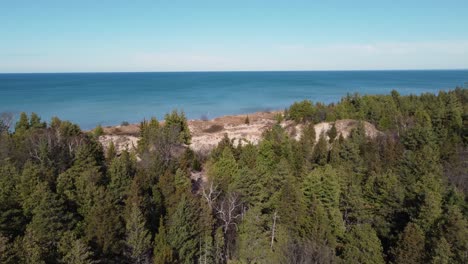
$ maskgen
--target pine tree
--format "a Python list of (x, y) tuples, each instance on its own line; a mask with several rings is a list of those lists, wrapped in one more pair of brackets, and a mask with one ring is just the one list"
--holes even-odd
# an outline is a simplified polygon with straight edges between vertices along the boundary
[(16, 123), (15, 128), (15, 133), (23, 133), (27, 130), (28, 130), (30, 126), (28, 117), (26, 113), (24, 112), (23, 111), (20, 115), (19, 121)]
[(345, 263), (385, 263), (382, 252), (382, 246), (380, 241), (376, 233), (372, 227), (368, 224), (362, 224), (358, 225), (355, 225), (351, 227), (350, 231), (346, 233), (345, 238), (345, 243), (344, 250), (342, 256), (341, 256)]
[(59, 243), (59, 250), (62, 255), (61, 259), (62, 263), (77, 264), (92, 264), (97, 263), (93, 259), (93, 253), (88, 245), (81, 239), (77, 238), (73, 232), (65, 232), (62, 236)]
[(138, 142), (138, 149), (140, 153), (144, 153), (143, 152), (148, 150), (151, 143), (152, 144), (153, 144), (158, 135), (161, 131), (160, 130), (160, 125), (158, 120), (154, 117), (152, 117), (149, 122), (145, 120), (140, 124), (140, 139)]
[(215, 184), (219, 186), (221, 190), (227, 191), (229, 186), (237, 176), (238, 172), (238, 166), (236, 161), (230, 148), (226, 147), (219, 158), (211, 167), (209, 173), (213, 180)]
[(419, 226), (413, 223), (409, 223), (405, 228), (399, 239), (396, 246), (395, 253), (395, 262), (398, 263), (404, 264), (408, 263), (409, 264), (424, 263), (425, 259), (425, 249), (424, 251), (425, 243), (425, 237), (423, 232)]
[(154, 254), (153, 261), (154, 259), (154, 264), (167, 264), (174, 263), (173, 254), (173, 253), (172, 249), (167, 240), (166, 227), (165, 229), (164, 223), (162, 218), (160, 218), (158, 232), (154, 240), (154, 251), (153, 249)]
[(459, 208), (454, 206), (450, 206), (447, 210), (446, 216), (444, 218), (444, 224), (443, 228), (444, 234), (448, 242), (452, 247), (454, 255), (453, 258), (455, 262), (462, 263), (468, 263), (468, 221), (466, 217), (462, 213)]
[(215, 224), (215, 220), (213, 216), (213, 208), (210, 207), (207, 201), (203, 201), (201, 205), (201, 213), (199, 225), (200, 235), (200, 247), (199, 249), (200, 253), (200, 257), (199, 262), (204, 264), (215, 263), (216, 255), (214, 243), (213, 235), (212, 235)]
[(20, 176), (16, 188), (24, 210), (25, 215), (31, 216), (33, 209), (37, 206), (37, 202), (40, 197), (35, 196), (40, 192), (36, 192), (36, 190), (39, 186), (44, 188), (43, 173), (41, 167), (32, 163), (28, 161), (24, 166), (23, 170)]
[(179, 142), (185, 144), (190, 144), (191, 140), (191, 136), (186, 117), (185, 118), (185, 114), (182, 110), (180, 113), (176, 110), (169, 114), (166, 114), (165, 119), (165, 127), (168, 129), (175, 129), (179, 134)]
[(111, 163), (108, 171), (110, 179), (109, 186), (109, 190), (114, 196), (115, 202), (123, 202), (128, 194), (129, 189), (131, 185), (132, 178), (136, 172), (136, 162), (127, 151), (123, 151), (120, 157), (113, 159)]
[(329, 139), (329, 143), (332, 144), (337, 136), (337, 130), (335, 124), (336, 123), (333, 123), (331, 128), (327, 131), (327, 135)]
[(318, 141), (314, 148), (312, 156), (312, 161), (317, 164), (321, 166), (325, 165), (327, 163), (328, 157), (328, 144), (324, 133), (323, 132), (320, 136)]
[(119, 213), (118, 207), (114, 203), (110, 194), (106, 193), (104, 188), (98, 187), (92, 191), (90, 204), (85, 210), (81, 210), (84, 217), (83, 226), (85, 237), (87, 242), (95, 246), (97, 252), (111, 258), (117, 258), (122, 257), (121, 254), (124, 244), (125, 230), (125, 226)]
[(46, 123), (45, 122), (41, 122), (41, 118), (35, 113), (31, 113), (29, 127), (33, 129), (44, 128), (46, 127)]
[(198, 258), (199, 250), (199, 232), (197, 223), (199, 218), (197, 206), (194, 201), (184, 195), (178, 204), (174, 213), (170, 216), (168, 234), (168, 240), (170, 244), (175, 250), (177, 253), (178, 262), (187, 264), (195, 262)]
[(126, 232), (127, 236), (126, 238), (126, 242), (129, 247), (131, 251), (131, 255), (135, 263), (144, 263), (144, 260), (148, 258), (149, 249), (151, 248), (151, 240), (150, 234), (146, 227), (146, 222), (142, 213), (140, 209), (137, 204), (131, 204), (131, 214), (127, 220), (126, 227)]
[(339, 209), (340, 201), (340, 195), (341, 191), (336, 170), (335, 170), (329, 165), (324, 166), (326, 167), (317, 168), (306, 176), (303, 183), (303, 193), (310, 205), (312, 201), (316, 199), (326, 210), (334, 235), (338, 236), (342, 236), (344, 232), (344, 223)]
[(241, 263), (269, 263), (271, 253), (270, 244), (270, 237), (266, 231), (265, 233), (265, 221), (262, 216), (259, 208), (250, 208), (245, 215), (243, 220), (239, 228), (238, 245), (238, 258)]
[(453, 255), (451, 251), (451, 247), (450, 245), (444, 237), (441, 237), (436, 243), (436, 245), (435, 245), (431, 262), (433, 264), (446, 264), (453, 263), (452, 257)]
[(117, 154), (114, 142), (112, 141), (111, 140), (107, 148), (106, 155), (106, 159), (108, 162), (109, 164), (117, 155)]
[(308, 162), (312, 162), (312, 158), (314, 147), (314, 146), (316, 139), (316, 134), (314, 124), (311, 122), (304, 125), (301, 136), (299, 142), (302, 149), (303, 154), (303, 158)]
[(15, 167), (11, 163), (6, 163), (0, 166), (0, 234), (5, 240), (8, 237), (15, 237), (20, 234), (26, 221), (23, 211), (23, 208), (21, 202), (21, 197), (18, 190), (18, 173)]
[(0, 263), (11, 264), (17, 263), (20, 261), (17, 259), (17, 255), (14, 248), (12, 239), (9, 238), (5, 236), (0, 232)]
[(40, 199), (38, 205), (32, 210), (33, 216), (31, 222), (28, 224), (27, 229), (29, 236), (25, 236), (25, 246), (31, 247), (32, 252), (37, 252), (32, 255), (29, 255), (31, 261), (38, 261), (53, 262), (58, 256), (58, 252), (57, 245), (62, 234), (72, 226), (73, 215), (68, 212), (67, 213), (65, 201), (56, 194), (47, 189), (47, 186), (36, 190), (42, 197)]

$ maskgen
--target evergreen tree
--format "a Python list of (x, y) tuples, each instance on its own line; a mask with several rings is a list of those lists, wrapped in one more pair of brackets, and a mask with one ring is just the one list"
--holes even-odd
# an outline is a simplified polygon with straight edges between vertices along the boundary
[(379, 239), (375, 231), (370, 225), (366, 224), (361, 224), (359, 225), (355, 225), (351, 227), (350, 231), (347, 232), (345, 236), (345, 243), (344, 250), (342, 256), (341, 256), (345, 263), (384, 263), (384, 260), (382, 252), (382, 247)]
[(4, 237), (0, 231), (0, 263), (12, 264), (20, 262), (17, 258), (17, 252), (15, 252), (14, 244), (13, 243), (11, 239), (5, 236)]
[(165, 127), (168, 129), (173, 129), (178, 132), (179, 138), (179, 142), (185, 144), (190, 144), (191, 140), (191, 136), (186, 117), (185, 118), (185, 114), (183, 111), (179, 112), (175, 109), (172, 113), (168, 114), (166, 114), (165, 119)]
[(151, 238), (149, 233), (146, 227), (146, 222), (142, 213), (137, 204), (131, 204), (132, 210), (128, 220), (127, 221), (126, 226), (126, 231), (127, 235), (126, 242), (129, 247), (131, 251), (131, 255), (135, 263), (145, 263), (144, 259), (148, 259), (148, 253), (151, 246)]
[(19, 177), (16, 169), (12, 164), (8, 163), (0, 166), (0, 237), (6, 241), (10, 237), (15, 237), (21, 233), (26, 220), (23, 214), (23, 210), (21, 202), (21, 197), (18, 191), (18, 184), (17, 182)]
[(154, 242), (154, 254), (153, 261), (154, 259), (154, 264), (167, 264), (174, 263), (173, 255), (173, 251), (167, 240), (166, 228), (165, 228), (162, 217), (160, 219), (159, 224), (158, 233), (155, 237)]
[(268, 234), (264, 230), (265, 221), (262, 216), (260, 212), (259, 208), (251, 208), (246, 214), (239, 228), (238, 247), (238, 259), (243, 263), (269, 263), (270, 261), (271, 251), (269, 242), (270, 242)]
[(413, 223), (409, 223), (405, 228), (403, 232), (400, 237), (395, 249), (395, 263), (400, 263), (404, 264), (406, 263), (410, 264), (421, 263), (425, 263), (425, 259), (426, 257), (424, 248), (425, 246), (425, 237), (423, 232), (419, 226)]
[(105, 154), (106, 158), (109, 164), (117, 155), (117, 154), (114, 142), (112, 141), (111, 140), (107, 148), (106, 155)]
[(23, 111), (20, 115), (19, 121), (16, 123), (15, 128), (15, 133), (20, 133), (20, 134), (25, 132), (25, 131), (29, 129), (30, 125), (28, 117), (26, 113), (24, 112)]
[(329, 142), (330, 144), (334, 142), (334, 141), (337, 136), (337, 130), (335, 124), (336, 123), (333, 123), (331, 128), (327, 131), (327, 135), (329, 139)]
[(111, 195), (106, 193), (104, 189), (100, 187), (93, 191), (91, 204), (84, 213), (84, 220), (83, 226), (85, 237), (90, 244), (94, 246), (95, 249), (101, 256), (109, 261), (114, 258), (122, 258), (122, 251), (124, 243), (125, 226), (119, 214), (118, 215), (119, 210), (113, 202)]
[(35, 261), (54, 262), (58, 257), (58, 252), (57, 245), (62, 234), (72, 226), (73, 222), (73, 215), (67, 212), (65, 201), (56, 194), (51, 192), (46, 186), (38, 187), (37, 191), (41, 197), (38, 204), (32, 211), (33, 215), (31, 222), (28, 224), (27, 229), (28, 236), (24, 238), (25, 242), (24, 246), (31, 250), (31, 255), (27, 254), (28, 261)]
[(219, 186), (221, 190), (227, 191), (229, 186), (237, 176), (238, 172), (239, 172), (237, 163), (230, 148), (225, 147), (219, 159), (211, 166), (210, 171), (210, 175), (213, 179), (214, 183)]
[(64, 263), (77, 264), (92, 264), (97, 263), (93, 259), (93, 253), (88, 245), (81, 239), (77, 238), (73, 232), (65, 232), (61, 239), (59, 243), (59, 250), (62, 255), (61, 261)]
[(197, 223), (198, 221), (199, 213), (195, 202), (188, 197), (183, 196), (178, 205), (174, 213), (170, 216), (168, 234), (168, 242), (175, 250), (179, 263), (192, 263), (198, 260), (199, 252), (199, 232)]
[(46, 128), (46, 124), (45, 122), (41, 122), (41, 118), (35, 113), (31, 113), (29, 127), (33, 129), (44, 128)]
[(450, 245), (444, 237), (441, 237), (439, 241), (438, 240), (434, 248), (431, 263), (436, 264), (446, 264), (453, 263), (452, 256), (451, 247)]
[(131, 185), (132, 178), (136, 172), (136, 162), (127, 151), (123, 151), (120, 157), (113, 159), (111, 163), (108, 171), (110, 179), (109, 186), (109, 190), (114, 196), (115, 202), (121, 202), (125, 200)]
[(305, 177), (303, 184), (303, 188), (304, 194), (310, 205), (315, 201), (319, 202), (326, 210), (329, 221), (335, 236), (342, 236), (344, 232), (344, 225), (341, 213), (339, 209), (340, 201), (340, 192), (341, 192), (339, 183), (337, 173), (331, 166), (327, 165), (327, 166), (318, 168), (314, 170)]
[(460, 209), (454, 206), (450, 206), (447, 211), (444, 221), (443, 230), (448, 243), (450, 244), (453, 250), (453, 258), (454, 262), (462, 263), (466, 263), (468, 260), (468, 221), (466, 217), (461, 213)]

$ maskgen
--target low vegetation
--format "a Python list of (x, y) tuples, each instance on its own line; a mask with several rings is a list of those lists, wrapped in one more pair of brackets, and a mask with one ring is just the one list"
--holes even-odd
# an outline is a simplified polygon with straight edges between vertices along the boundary
[(222, 131), (224, 129), (224, 125), (214, 124), (207, 128), (208, 129), (203, 130), (203, 132), (208, 133), (214, 133)]
[[(93, 132), (85, 133), (75, 124), (55, 118), (47, 125), (36, 114), (21, 115), (13, 129), (11, 119), (3, 115), (0, 124), (0, 263), (468, 263), (468, 175), (467, 168), (468, 126), (468, 89), (457, 89), (433, 94), (402, 96), (395, 91), (388, 95), (362, 96), (350, 94), (337, 103), (327, 105), (305, 101), (293, 104), (283, 117), (304, 124), (301, 139), (293, 140), (279, 124), (265, 132), (258, 145), (247, 144), (235, 146), (227, 136), (208, 156), (201, 156), (188, 148), (191, 138), (184, 112), (175, 111), (167, 115), (163, 124), (154, 118), (140, 124), (140, 140), (135, 152), (124, 151), (118, 155), (112, 145), (105, 154)], [(383, 132), (374, 138), (367, 137), (361, 122), (345, 140), (337, 131), (334, 125), (316, 141), (314, 123), (325, 121), (333, 122), (342, 119), (368, 120)]]

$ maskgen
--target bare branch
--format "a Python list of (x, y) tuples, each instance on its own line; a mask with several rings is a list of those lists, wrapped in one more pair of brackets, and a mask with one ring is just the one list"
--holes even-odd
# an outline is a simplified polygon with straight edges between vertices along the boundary
[(223, 199), (219, 205), (214, 208), (218, 217), (222, 222), (223, 230), (226, 235), (231, 225), (238, 226), (235, 222), (238, 218), (242, 216), (242, 212), (241, 210), (242, 203), (240, 202), (238, 194), (234, 193), (230, 193), (225, 197)]
[(214, 186), (214, 183), (211, 181), (208, 188), (205, 188), (205, 184), (202, 185), (202, 195), (205, 199), (207, 201), (208, 205), (211, 210), (213, 209), (213, 204), (216, 200), (219, 197), (220, 193), (217, 189), (218, 185)]

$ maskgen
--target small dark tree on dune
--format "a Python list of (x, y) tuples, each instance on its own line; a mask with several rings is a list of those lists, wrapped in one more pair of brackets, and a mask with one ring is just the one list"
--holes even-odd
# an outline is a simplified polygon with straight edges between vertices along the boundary
[(191, 136), (186, 117), (184, 112), (182, 111), (180, 112), (176, 110), (173, 110), (170, 114), (166, 114), (165, 119), (165, 126), (174, 130), (180, 131), (179, 132), (179, 142), (185, 144), (190, 144), (191, 142)]

